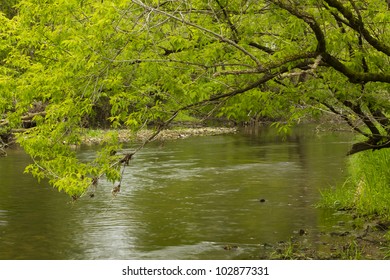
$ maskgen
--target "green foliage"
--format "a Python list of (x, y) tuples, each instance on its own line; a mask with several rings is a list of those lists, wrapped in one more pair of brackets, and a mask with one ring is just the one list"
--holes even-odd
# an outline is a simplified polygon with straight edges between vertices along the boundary
[(20, 0), (2, 0), (0, 4), (0, 14), (2, 11), (6, 17), (10, 18), (14, 17), (17, 13), (17, 11), (16, 6), (19, 1)]
[(359, 214), (363, 216), (380, 216), (386, 219), (390, 217), (390, 209), (389, 205), (390, 195), (390, 172), (388, 168), (390, 161), (390, 151), (387, 149), (376, 151), (366, 151), (352, 156), (349, 160), (349, 172), (350, 176), (344, 185), (339, 187), (334, 190), (328, 190), (323, 192), (323, 200), (320, 205), (337, 209), (353, 209)]

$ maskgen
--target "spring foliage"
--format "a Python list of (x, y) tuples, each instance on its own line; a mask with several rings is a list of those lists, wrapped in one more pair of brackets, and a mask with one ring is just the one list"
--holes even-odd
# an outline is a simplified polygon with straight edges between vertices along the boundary
[[(120, 180), (120, 167), (127, 162), (128, 155), (113, 154), (121, 148), (115, 133), (110, 134), (94, 160), (82, 163), (70, 147), (79, 143), (89, 120), (99, 115), (104, 106), (106, 120), (112, 128), (127, 127), (135, 130), (147, 124), (155, 124), (158, 132), (179, 113), (221, 116), (238, 121), (262, 117), (277, 119), (283, 118), (286, 122), (279, 124), (280, 131), (285, 132), (305, 115), (326, 112), (338, 115), (366, 139), (352, 147), (350, 154), (369, 149), (382, 149), (390, 146), (389, 99), (390, 67), (390, 14), (387, 0), (267, 0), (259, 1), (197, 0), (193, 1), (125, 0), (11, 0), (0, 6), (0, 92), (1, 133), (18, 132), (17, 140), (34, 161), (26, 170), (38, 178), (48, 178), (53, 186), (76, 198), (81, 195), (102, 176), (112, 181)], [(25, 119), (30, 119), (34, 126), (22, 132), (21, 128)]]

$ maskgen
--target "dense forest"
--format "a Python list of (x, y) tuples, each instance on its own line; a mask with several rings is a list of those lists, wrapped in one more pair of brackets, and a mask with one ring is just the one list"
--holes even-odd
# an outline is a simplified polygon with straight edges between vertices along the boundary
[(2, 153), (11, 137), (31, 156), (33, 163), (25, 169), (39, 179), (47, 178), (52, 185), (76, 199), (103, 177), (113, 181), (120, 180), (122, 166), (129, 163), (133, 153), (122, 154), (115, 130), (104, 140), (104, 144), (92, 162), (80, 162), (72, 146), (79, 144), (87, 127), (128, 128), (135, 131), (146, 126), (153, 126), (155, 131), (150, 140), (179, 116), (226, 118), (238, 122), (267, 118), (275, 121), (280, 133), (287, 133), (291, 127), (305, 117), (331, 114), (345, 122), (360, 136), (359, 141), (350, 148), (349, 155), (369, 150), (378, 150), (390, 147), (390, 27), (390, 0), (264, 0), (260, 1), (198, 0), (193, 1), (127, 0), (5, 0), (0, 5), (0, 121), (1, 147)]

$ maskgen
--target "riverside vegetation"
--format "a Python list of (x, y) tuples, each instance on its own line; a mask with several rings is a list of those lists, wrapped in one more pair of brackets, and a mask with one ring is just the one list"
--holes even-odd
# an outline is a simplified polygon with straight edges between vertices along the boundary
[[(51, 185), (76, 200), (90, 189), (96, 187), (102, 177), (114, 183), (120, 181), (124, 169), (136, 152), (166, 129), (178, 116), (201, 119), (213, 117), (228, 119), (237, 123), (265, 119), (273, 120), (280, 133), (287, 134), (291, 127), (307, 116), (318, 117), (324, 114), (331, 114), (345, 122), (360, 137), (350, 150), (350, 177), (343, 186), (325, 195), (323, 206), (341, 209), (353, 209), (359, 216), (389, 218), (389, 199), (388, 149), (390, 145), (390, 74), (390, 2), (386, 0), (326, 0), (202, 1), (110, 0), (100, 1), (60, 0), (7, 0), (0, 3), (0, 155), (6, 155), (6, 148), (12, 135), (34, 162), (25, 169), (39, 180), (48, 179)], [(86, 127), (100, 127), (114, 129), (101, 141), (102, 147), (92, 161), (80, 161), (72, 147), (81, 143)], [(117, 129), (139, 130), (147, 126), (155, 129), (138, 148), (131, 152), (122, 152)]]

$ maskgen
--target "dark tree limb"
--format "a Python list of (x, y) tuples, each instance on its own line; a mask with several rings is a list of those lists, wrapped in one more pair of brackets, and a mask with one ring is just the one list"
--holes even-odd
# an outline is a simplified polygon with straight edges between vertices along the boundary
[(317, 100), (315, 101), (323, 105), (327, 108), (333, 113), (341, 117), (353, 130), (362, 135), (366, 137), (370, 137), (370, 134), (366, 133), (360, 129), (360, 128), (353, 124), (352, 120), (345, 114), (344, 114), (331, 105), (326, 102), (325, 102)]
[(221, 3), (219, 0), (215, 0), (218, 5), (222, 11), (226, 21), (228, 25), (232, 32), (233, 37), (233, 41), (234, 41), (237, 43), (239, 40), (239, 33), (236, 27), (232, 22), (230, 18), (229, 14), (226, 9)]
[(379, 124), (381, 125), (383, 129), (385, 129), (388, 134), (390, 134), (390, 121), (388, 117), (384, 115), (382, 111), (378, 109), (374, 109), (370, 106), (368, 107), (372, 115)]
[(313, 16), (297, 9), (291, 5), (279, 0), (271, 0), (271, 2), (275, 4), (281, 8), (287, 11), (291, 14), (302, 20), (306, 23), (307, 23), (314, 33), (316, 37), (318, 43), (316, 48), (316, 52), (320, 54), (326, 51), (326, 43), (325, 36), (322, 30), (320, 25), (315, 19)]
[(251, 46), (255, 48), (265, 52), (271, 55), (275, 53), (275, 51), (270, 48), (267, 47), (259, 44), (255, 42), (251, 42), (250, 41), (249, 46)]
[[(320, 24), (310, 15), (287, 3), (287, 1), (277, 0), (271, 0), (271, 2), (307, 23), (314, 33), (317, 40), (316, 54), (322, 56), (324, 62), (337, 71), (348, 77), (350, 82), (356, 84), (360, 84), (370, 82), (379, 82), (390, 83), (390, 75), (386, 73), (375, 73), (354, 71), (346, 66), (338, 59), (326, 51), (326, 42), (324, 33), (321, 28)], [(329, 6), (336, 8), (348, 21), (348, 25), (361, 35), (376, 49), (390, 56), (390, 48), (375, 38), (365, 29), (364, 24), (339, 2), (335, 0), (325, 0)], [(338, 17), (339, 21), (346, 22), (339, 17)], [(363, 69), (369, 68), (364, 65), (363, 64)]]
[(324, 0), (329, 6), (335, 8), (347, 19), (350, 24), (350, 27), (354, 29), (356, 32), (360, 33), (369, 44), (377, 50), (387, 55), (388, 56), (390, 56), (390, 47), (374, 37), (371, 34), (365, 27), (363, 22), (361, 18), (359, 20), (359, 17), (355, 17), (349, 9), (345, 7), (342, 3), (337, 0)]
[(381, 134), (377, 127), (375, 125), (371, 120), (363, 111), (360, 105), (354, 104), (352, 102), (348, 101), (344, 101), (343, 104), (347, 107), (351, 109), (363, 122), (368, 128), (372, 134), (373, 135), (378, 138)]
[(364, 142), (359, 142), (352, 145), (352, 147), (347, 154), (348, 155), (352, 155), (363, 151), (370, 150), (377, 150), (385, 148), (390, 148), (390, 141), (388, 141), (384, 143), (383, 144), (378, 141), (373, 139), (370, 139)]
[(366, 83), (371, 82), (379, 82), (390, 83), (390, 75), (388, 74), (382, 73), (384, 74), (376, 73), (369, 73), (353, 71), (342, 63), (336, 58), (335, 57), (328, 53), (323, 53), (321, 54), (323, 57), (323, 61), (333, 68), (347, 77), (348, 77), (350, 82), (356, 84)]

